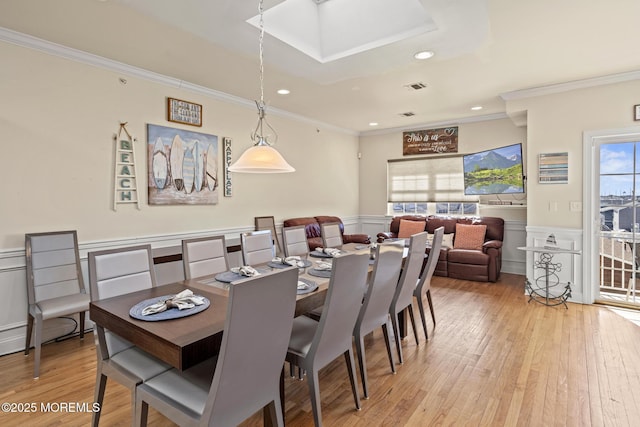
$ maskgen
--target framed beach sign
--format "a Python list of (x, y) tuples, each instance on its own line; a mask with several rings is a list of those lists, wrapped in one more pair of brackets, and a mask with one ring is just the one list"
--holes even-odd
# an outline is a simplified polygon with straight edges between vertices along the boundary
[(167, 120), (173, 122), (202, 127), (202, 105), (174, 98), (167, 98), (168, 105), (167, 110)]
[(148, 177), (148, 200), (150, 205), (201, 204), (218, 204), (218, 136), (161, 126), (147, 124)]

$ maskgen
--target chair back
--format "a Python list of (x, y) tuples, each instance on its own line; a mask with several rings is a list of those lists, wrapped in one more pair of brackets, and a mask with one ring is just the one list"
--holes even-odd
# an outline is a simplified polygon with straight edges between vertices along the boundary
[(39, 301), (81, 293), (85, 293), (85, 289), (80, 264), (78, 249), (77, 231), (66, 231), (25, 234), (25, 243), (28, 303), (32, 305), (37, 304)]
[(397, 287), (400, 274), (402, 267), (402, 261), (404, 246), (396, 243), (387, 243), (385, 244), (379, 244), (376, 250), (376, 256), (372, 276), (367, 289), (364, 301), (357, 319), (355, 329), (359, 331), (363, 334), (369, 333), (379, 326), (386, 324), (391, 303)]
[(187, 279), (220, 273), (229, 270), (229, 264), (227, 254), (225, 236), (215, 236), (213, 237), (207, 237), (191, 239), (186, 239), (182, 241), (182, 253), (185, 278)]
[(299, 225), (301, 226), (286, 227), (282, 229), (283, 237), (284, 252), (285, 256), (307, 256), (309, 252), (309, 248), (304, 225)]
[(416, 289), (415, 294), (420, 296), (427, 292), (430, 288), (431, 280), (438, 262), (444, 231), (444, 227), (440, 227), (436, 229), (435, 228), (433, 240), (431, 246), (430, 255), (427, 260), (425, 267)]
[[(149, 244), (130, 247), (92, 252), (88, 253), (88, 264), (91, 300), (96, 301), (156, 286), (156, 282), (151, 249)], [(97, 327), (99, 348), (102, 358), (106, 359), (112, 355), (132, 346), (131, 343), (105, 330), (101, 327)]]
[(331, 223), (325, 223), (321, 224), (321, 234), (323, 242), (323, 246), (326, 248), (332, 248), (341, 247), (343, 244), (343, 239), (342, 234), (340, 228), (340, 223), (335, 222)]
[(230, 288), (228, 306), (220, 352), (201, 424), (215, 426), (237, 425), (273, 400), (279, 393), (279, 383), (292, 329), (296, 301), (298, 272), (296, 268), (289, 268), (234, 282)]
[(277, 235), (274, 216), (263, 216), (259, 217), (254, 217), (255, 227), (255, 231), (264, 230), (270, 230), (272, 234), (272, 237), (274, 245), (277, 249), (278, 253), (282, 252), (281, 251), (281, 247)]
[(308, 353), (307, 358), (312, 358), (317, 366), (324, 366), (346, 351), (352, 345), (352, 335), (366, 289), (368, 270), (369, 252), (362, 253), (350, 253), (338, 256), (333, 259), (332, 272), (324, 305), (317, 329)]
[(275, 256), (275, 249), (270, 230), (263, 230), (244, 233), (241, 234), (241, 244), (243, 260), (244, 265), (256, 265), (270, 262)]
[(408, 256), (405, 260), (404, 266), (392, 303), (392, 311), (397, 311), (403, 309), (413, 302), (413, 293), (418, 281), (423, 265), (428, 234), (425, 231), (417, 234), (412, 235), (410, 239)]

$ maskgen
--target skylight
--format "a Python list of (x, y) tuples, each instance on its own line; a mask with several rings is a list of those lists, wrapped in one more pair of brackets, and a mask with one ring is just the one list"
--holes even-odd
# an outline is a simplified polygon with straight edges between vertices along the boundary
[[(419, 0), (334, 0), (328, 1), (286, 0), (264, 12), (264, 27), (266, 32), (320, 62), (325, 63), (402, 40), (437, 29), (435, 24)], [(258, 15), (246, 21), (254, 26), (258, 27)]]

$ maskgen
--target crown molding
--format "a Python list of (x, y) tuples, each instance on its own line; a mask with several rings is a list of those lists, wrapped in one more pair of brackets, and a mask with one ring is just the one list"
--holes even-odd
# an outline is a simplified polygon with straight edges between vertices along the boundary
[(636, 80), (640, 80), (640, 70), (634, 71), (578, 80), (544, 86), (537, 87), (513, 91), (500, 94), (500, 96), (504, 101), (523, 99), (545, 95), (567, 92), (574, 90), (587, 88)]
[(420, 130), (427, 128), (442, 127), (454, 126), (464, 124), (487, 121), (505, 119), (510, 118), (504, 113), (495, 113), (486, 115), (465, 117), (451, 120), (432, 122), (406, 127), (399, 127), (361, 132), (359, 136), (368, 136), (389, 134), (393, 133)]
[[(199, 94), (216, 100), (233, 104), (255, 110), (255, 101), (250, 100), (202, 86), (144, 69), (55, 43), (29, 35), (0, 27), (0, 41), (39, 51), (54, 56), (112, 71), (167, 86)], [(357, 136), (358, 132), (340, 127), (284, 110), (270, 107), (269, 114), (283, 117), (347, 135)]]

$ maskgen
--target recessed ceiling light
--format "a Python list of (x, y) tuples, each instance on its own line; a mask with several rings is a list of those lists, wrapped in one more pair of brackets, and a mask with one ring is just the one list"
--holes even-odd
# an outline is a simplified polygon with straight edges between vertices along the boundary
[(286, 95), (290, 94), (290, 90), (286, 89), (281, 89), (277, 90), (277, 93), (281, 95)]
[(434, 52), (432, 51), (421, 51), (414, 54), (414, 58), (419, 60), (428, 59), (434, 56)]
[(483, 108), (482, 106), (478, 105), (476, 106), (471, 107), (471, 110), (475, 111), (482, 110)]
[(371, 122), (370, 121), (369, 126), (377, 126), (380, 124), (377, 122)]

